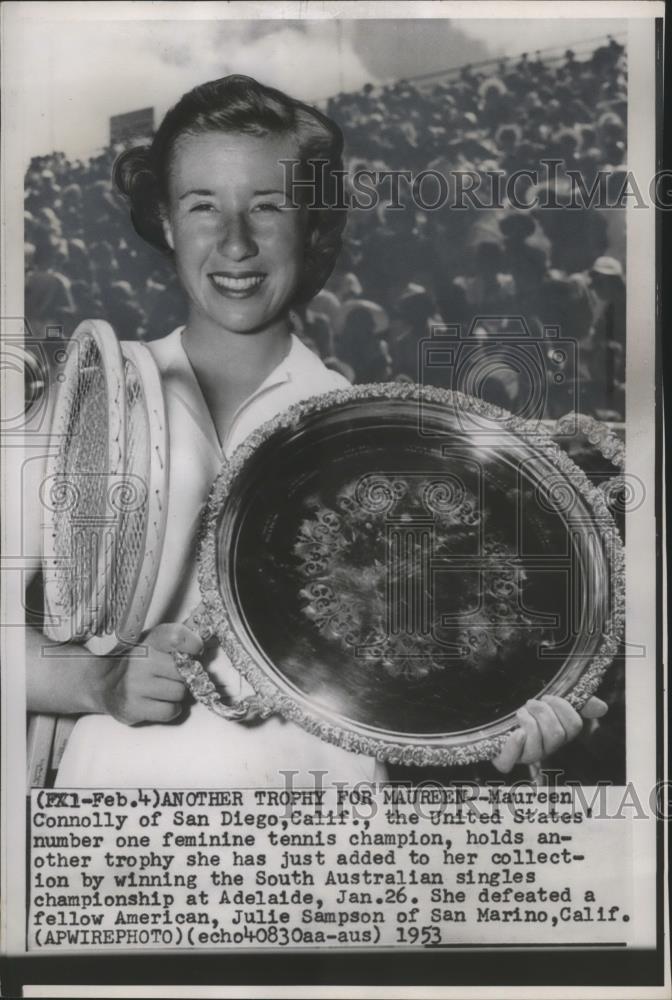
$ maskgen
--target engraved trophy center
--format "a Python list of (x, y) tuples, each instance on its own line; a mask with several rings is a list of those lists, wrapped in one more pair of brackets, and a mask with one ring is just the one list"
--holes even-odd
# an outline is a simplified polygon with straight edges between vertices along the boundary
[[(591, 664), (604, 670), (607, 660), (595, 656), (609, 628), (613, 605), (613, 526), (600, 491), (598, 498), (581, 472), (544, 436), (526, 437), (522, 421), (504, 426), (479, 405), (473, 429), (465, 418), (474, 401), (437, 390), (381, 385), (356, 388), (301, 405), (265, 427), (223, 473), (213, 492), (205, 550), (215, 563), (211, 580), (207, 564), (201, 580), (221, 642), (256, 690), (275, 710), (333, 742), (389, 757), (401, 746), (402, 758), (445, 761), (473, 743), (479, 759), (492, 751), (522, 704), (544, 692), (571, 692)], [(490, 419), (493, 436), (482, 438)], [(422, 429), (418, 420), (418, 402), (422, 403)]]

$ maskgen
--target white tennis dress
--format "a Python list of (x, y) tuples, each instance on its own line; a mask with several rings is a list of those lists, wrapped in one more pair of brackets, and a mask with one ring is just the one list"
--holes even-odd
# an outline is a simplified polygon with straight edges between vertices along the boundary
[[(86, 715), (77, 721), (60, 765), (57, 782), (59, 787), (285, 787), (288, 780), (296, 787), (313, 787), (316, 780), (326, 783), (372, 781), (376, 772), (375, 760), (340, 750), (276, 716), (249, 728), (220, 718), (198, 703), (191, 705), (176, 723), (129, 727), (106, 715)], [(164, 388), (170, 444), (169, 506), (166, 535), (156, 587), (146, 621), (147, 629), (163, 622), (182, 622), (200, 603), (196, 566), (196, 539), (201, 511), (223, 460), (256, 428), (290, 405), (320, 393), (349, 384), (326, 366), (293, 334), (289, 354), (237, 411), (222, 450), (204, 398), (182, 344), (182, 327), (166, 337), (149, 345), (160, 371)], [(252, 692), (219, 647), (207, 666), (215, 678), (235, 698)], [(294, 772), (290, 779), (282, 772)], [(315, 771), (325, 773), (316, 779)]]

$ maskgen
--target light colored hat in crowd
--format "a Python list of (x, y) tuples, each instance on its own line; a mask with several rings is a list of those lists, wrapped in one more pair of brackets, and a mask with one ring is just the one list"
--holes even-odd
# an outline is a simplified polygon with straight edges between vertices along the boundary
[(342, 276), (341, 283), (341, 290), (343, 295), (347, 294), (351, 297), (356, 297), (361, 296), (363, 291), (362, 286), (357, 276), (352, 272), (347, 272)]
[(591, 273), (612, 277), (623, 277), (623, 269), (621, 263), (615, 258), (607, 256), (600, 256), (594, 262), (591, 268)]
[(398, 299), (397, 307), (401, 314), (407, 318), (414, 317), (417, 319), (422, 317), (426, 318), (430, 316), (435, 308), (431, 297), (424, 286), (414, 282), (409, 282)]
[(426, 295), (428, 290), (422, 285), (415, 282), (408, 282), (399, 298), (399, 302), (407, 301), (413, 298)]

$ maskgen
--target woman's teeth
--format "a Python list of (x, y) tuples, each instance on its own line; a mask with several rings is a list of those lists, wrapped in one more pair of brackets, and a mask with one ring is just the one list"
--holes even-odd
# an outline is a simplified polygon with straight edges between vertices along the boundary
[(219, 274), (212, 274), (211, 277), (213, 281), (217, 286), (230, 291), (244, 291), (249, 290), (261, 284), (264, 279), (264, 275), (259, 275), (244, 277), (236, 277), (226, 276)]

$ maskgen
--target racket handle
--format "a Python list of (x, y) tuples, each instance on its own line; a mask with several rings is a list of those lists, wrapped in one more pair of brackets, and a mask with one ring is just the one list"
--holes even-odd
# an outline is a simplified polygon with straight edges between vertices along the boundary
[[(174, 651), (172, 655), (177, 669), (195, 700), (205, 705), (208, 709), (221, 717), (231, 721), (250, 721), (267, 718), (273, 713), (273, 708), (258, 695), (249, 696), (234, 704), (225, 704), (205, 668), (196, 658), (184, 652)], [(200, 604), (183, 623), (198, 635), (206, 643), (215, 633), (211, 625), (204, 605)]]
[(64, 752), (71, 734), (77, 721), (77, 717), (67, 716), (62, 716), (57, 719), (55, 731), (52, 758), (52, 768), (56, 770), (59, 768)]
[(29, 719), (27, 738), (27, 789), (45, 787), (48, 773), (56, 723), (56, 716), (41, 714), (32, 714)]
[(528, 767), (529, 779), (531, 784), (538, 786), (544, 786), (544, 779), (540, 763), (529, 764)]

